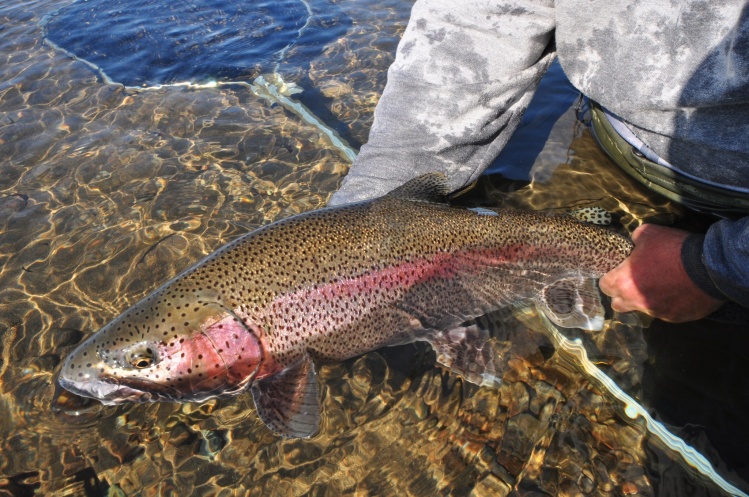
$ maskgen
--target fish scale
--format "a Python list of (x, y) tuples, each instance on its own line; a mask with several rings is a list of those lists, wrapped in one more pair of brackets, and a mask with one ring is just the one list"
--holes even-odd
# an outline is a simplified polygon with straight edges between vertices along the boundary
[(262, 420), (275, 432), (288, 436), (312, 436), (319, 425), (319, 393), (313, 361), (342, 360), (385, 346), (423, 340), (433, 344), (440, 362), (472, 382), (495, 385), (501, 372), (498, 359), (480, 331), (461, 329), (461, 323), (520, 300), (531, 299), (558, 325), (596, 329), (603, 325), (603, 313), (595, 280), (621, 262), (632, 249), (632, 242), (610, 230), (578, 221), (569, 216), (507, 210), (472, 210), (446, 205), (447, 184), (443, 175), (433, 174), (417, 178), (379, 199), (306, 213), (265, 226), (231, 243), (184, 272), (93, 335), (67, 358), (59, 376), (61, 385), (77, 393), (111, 403), (160, 400), (197, 401), (250, 389)]

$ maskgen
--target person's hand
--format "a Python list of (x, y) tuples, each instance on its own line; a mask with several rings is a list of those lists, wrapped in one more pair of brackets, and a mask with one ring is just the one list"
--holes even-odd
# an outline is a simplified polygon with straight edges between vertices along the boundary
[(631, 254), (617, 267), (603, 276), (599, 283), (602, 291), (611, 298), (611, 307), (618, 312), (639, 311), (668, 322), (684, 322), (699, 319), (707, 316), (719, 308), (723, 303), (702, 291), (687, 275), (681, 260), (681, 247), (689, 233), (683, 230), (645, 223), (631, 234), (636, 247)]

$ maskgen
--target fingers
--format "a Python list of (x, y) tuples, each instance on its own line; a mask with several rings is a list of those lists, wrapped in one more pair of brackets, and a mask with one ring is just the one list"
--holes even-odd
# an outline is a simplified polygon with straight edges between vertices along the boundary
[(645, 223), (633, 231), (632, 236), (635, 247), (631, 254), (618, 266), (600, 279), (599, 284), (601, 291), (610, 297), (612, 309), (619, 312), (640, 311), (652, 316), (663, 316), (670, 317), (674, 299), (678, 298), (678, 290), (683, 282), (683, 269), (680, 262), (680, 247), (686, 232), (667, 227)]
[(651, 229), (650, 227), (655, 225), (646, 224), (642, 224), (633, 231), (631, 235), (632, 240), (637, 246), (638, 241), (643, 235), (647, 237), (648, 233)]
[(645, 224), (637, 228), (631, 235), (636, 247), (631, 254), (619, 265), (600, 279), (599, 284), (601, 291), (611, 298), (611, 305), (614, 310), (620, 312), (638, 311), (671, 322), (682, 322), (702, 318), (716, 310), (722, 303), (706, 294), (696, 286), (687, 274), (681, 262), (681, 247), (689, 232), (662, 226)]
[(611, 301), (611, 309), (617, 312), (622, 312), (620, 313), (635, 311), (642, 311), (642, 310), (631, 305), (627, 300), (620, 298), (612, 298)]
[(617, 296), (615, 294), (617, 287), (617, 283), (618, 272), (621, 266), (621, 264), (600, 278), (599, 283), (600, 290), (606, 295), (613, 299)]
[(619, 266), (602, 277), (599, 281), (599, 286), (602, 292), (611, 298), (611, 305), (612, 309), (618, 312), (640, 311), (648, 313), (647, 304), (647, 300), (635, 282), (632, 276), (632, 265), (628, 258)]
[(645, 223), (640, 225), (633, 231), (631, 236), (634, 242), (635, 238), (639, 238), (644, 235), (646, 236), (661, 231), (670, 231), (674, 229), (655, 224), (649, 224)]
[(637, 289), (632, 284), (632, 261), (637, 259), (643, 245), (647, 244), (647, 240), (653, 233), (653, 227), (658, 228), (657, 225), (644, 224), (637, 227), (632, 233), (631, 238), (635, 244), (635, 248), (631, 254), (615, 268), (603, 276), (599, 281), (600, 288), (603, 293), (612, 298), (612, 306), (614, 300)]

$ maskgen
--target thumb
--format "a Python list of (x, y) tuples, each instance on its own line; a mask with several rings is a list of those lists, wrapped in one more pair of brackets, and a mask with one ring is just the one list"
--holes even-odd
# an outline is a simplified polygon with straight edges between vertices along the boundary
[(643, 224), (639, 226), (632, 232), (631, 237), (632, 241), (636, 244), (644, 238), (646, 238), (652, 235), (656, 232), (662, 227), (658, 225), (650, 224)]

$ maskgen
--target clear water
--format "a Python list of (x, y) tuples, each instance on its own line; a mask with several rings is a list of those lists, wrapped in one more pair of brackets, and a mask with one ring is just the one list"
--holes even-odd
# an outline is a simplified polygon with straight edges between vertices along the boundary
[[(527, 321), (503, 311), (481, 320), (505, 350), (508, 364), (501, 389), (475, 388), (434, 365), (432, 353), (419, 345), (388, 348), (320, 369), (325, 391), (323, 431), (311, 440), (278, 440), (257, 419), (249, 395), (194, 404), (154, 404), (107, 408), (64, 395), (54, 404), (54, 378), (62, 358), (80, 341), (165, 280), (224, 243), (261, 224), (324, 205), (347, 171), (348, 164), (321, 131), (294, 113), (238, 84), (206, 88), (167, 87), (140, 92), (103, 80), (99, 71), (44, 42), (44, 26), (52, 14), (94, 8), (64, 0), (6, 0), (0, 7), (0, 495), (509, 495), (722, 495), (715, 486), (698, 478), (649, 435), (640, 423), (628, 421), (619, 405)], [(642, 324), (616, 315), (601, 333), (582, 337), (592, 359), (624, 388), (711, 460), (723, 475), (747, 491), (749, 477), (745, 415), (749, 393), (743, 357), (748, 346), (745, 330), (706, 322), (687, 325)], [(674, 222), (697, 228), (700, 220), (649, 194), (612, 167), (573, 112), (574, 95), (557, 68), (547, 79), (520, 134), (464, 202), (558, 210), (593, 205), (610, 210), (625, 230), (643, 221)], [(294, 97), (355, 147), (366, 141), (374, 109), (412, 2), (350, 0), (309, 3), (325, 27), (310, 39), (265, 41), (289, 48), (257, 63), (258, 73), (275, 69), (304, 91)], [(222, 53), (206, 50), (188, 67), (230, 67)], [(121, 70), (124, 77), (144, 77), (149, 68), (128, 61)], [(134, 16), (129, 2), (120, 15), (148, 27), (149, 18)], [(197, 27), (196, 45), (210, 45), (205, 25)], [(249, 70), (226, 76), (232, 81), (257, 75)], [(530, 166), (532, 183), (519, 172)], [(101, 33), (102, 47), (116, 45)], [(115, 64), (128, 55), (118, 48)], [(181, 17), (172, 28), (187, 29)]]

